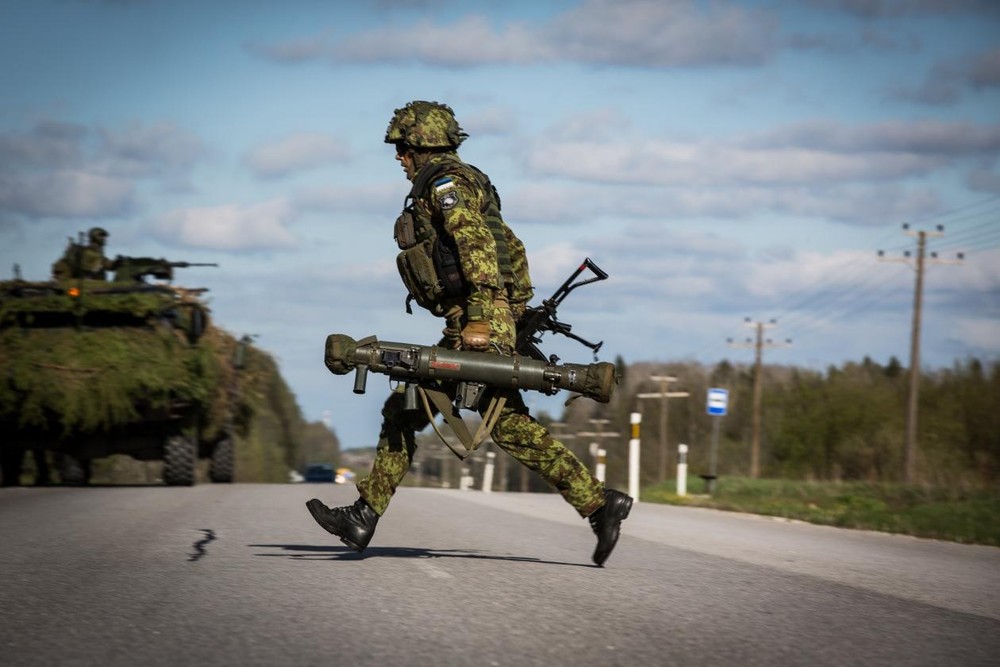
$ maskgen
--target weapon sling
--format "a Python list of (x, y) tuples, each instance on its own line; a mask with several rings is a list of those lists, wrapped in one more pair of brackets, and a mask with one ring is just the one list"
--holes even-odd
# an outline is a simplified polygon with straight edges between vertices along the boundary
[[(447, 394), (439, 390), (416, 385), (431, 426), (439, 438), (460, 460), (465, 460), (478, 448), (494, 428), (506, 403), (507, 397), (506, 392), (495, 392), (482, 416), (484, 418), (473, 437), (466, 424), (455, 408)], [(448, 441), (438, 427), (428, 397), (442, 415), (466, 450), (462, 452)]]

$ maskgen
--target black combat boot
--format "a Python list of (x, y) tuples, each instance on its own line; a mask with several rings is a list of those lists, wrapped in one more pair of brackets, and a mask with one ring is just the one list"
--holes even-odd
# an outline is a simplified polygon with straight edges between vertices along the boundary
[(329, 508), (316, 498), (307, 502), (306, 506), (317, 523), (330, 533), (340, 538), (342, 542), (357, 552), (361, 552), (366, 548), (374, 533), (379, 517), (379, 515), (360, 498), (352, 506)]
[(606, 503), (587, 518), (598, 540), (593, 556), (593, 560), (598, 566), (602, 566), (613, 550), (619, 538), (621, 522), (627, 518), (634, 500), (626, 494), (616, 490), (605, 490)]

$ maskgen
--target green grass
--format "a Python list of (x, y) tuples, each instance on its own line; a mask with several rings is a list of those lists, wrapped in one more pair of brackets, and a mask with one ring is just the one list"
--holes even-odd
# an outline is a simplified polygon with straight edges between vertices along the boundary
[(642, 501), (711, 508), (775, 516), (841, 527), (873, 530), (968, 543), (1000, 546), (1000, 491), (992, 489), (931, 488), (927, 487), (857, 482), (818, 482), (724, 477), (717, 480), (714, 494), (708, 497), (703, 481), (697, 478), (688, 479), (688, 496), (676, 496), (676, 486), (673, 482), (642, 489)]

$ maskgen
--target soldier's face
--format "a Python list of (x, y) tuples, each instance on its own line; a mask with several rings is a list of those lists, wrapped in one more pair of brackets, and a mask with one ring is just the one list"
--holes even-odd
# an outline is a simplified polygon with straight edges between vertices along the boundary
[(412, 152), (406, 150), (402, 146), (397, 146), (396, 160), (400, 162), (406, 174), (408, 180), (412, 181), (415, 175), (416, 171)]

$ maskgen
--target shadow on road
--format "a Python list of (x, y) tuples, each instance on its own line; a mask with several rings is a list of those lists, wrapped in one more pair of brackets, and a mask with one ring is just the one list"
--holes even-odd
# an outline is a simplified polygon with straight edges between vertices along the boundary
[(251, 544), (247, 547), (280, 549), (286, 552), (302, 552), (300, 553), (260, 553), (254, 555), (265, 557), (282, 557), (300, 560), (311, 560), (357, 561), (369, 558), (456, 558), (511, 561), (552, 565), (583, 567), (597, 567), (587, 563), (572, 563), (544, 560), (536, 558), (515, 556), (502, 556), (467, 550), (439, 550), (410, 547), (369, 547), (362, 553), (358, 553), (345, 546), (316, 545), (264, 544)]

